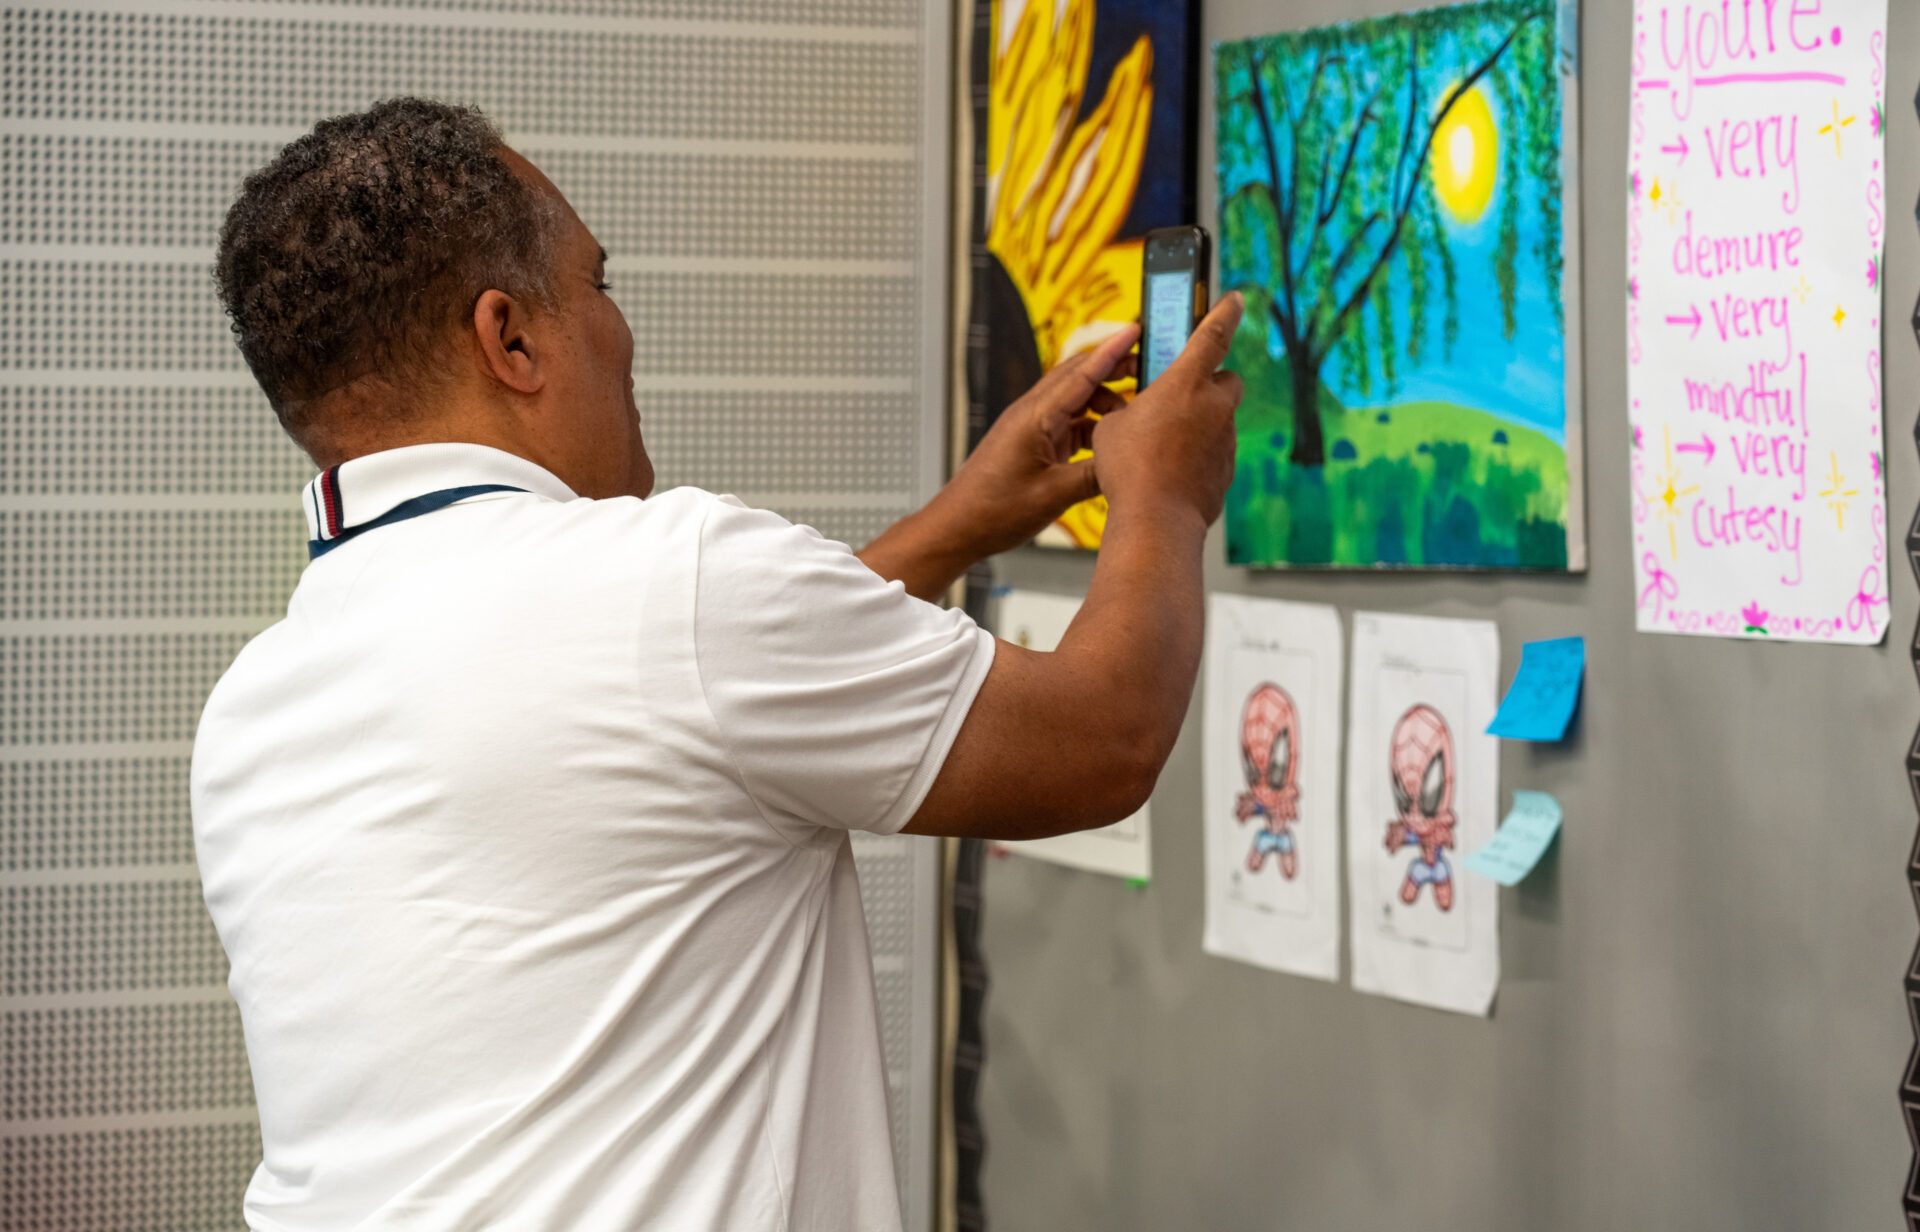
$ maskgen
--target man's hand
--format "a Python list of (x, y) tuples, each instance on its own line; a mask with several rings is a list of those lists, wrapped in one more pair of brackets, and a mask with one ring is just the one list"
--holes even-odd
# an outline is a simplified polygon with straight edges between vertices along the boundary
[(1231, 294), (1203, 321), (1179, 359), (1131, 404), (1105, 415), (1094, 434), (1094, 468), (1111, 508), (1087, 597), (1054, 652), (1041, 653), (1003, 642), (944, 765), (906, 833), (1021, 839), (1111, 824), (1144, 804), (1179, 734), (1198, 670), (1204, 627), (1202, 552), (1209, 523), (1218, 517), (1233, 468), (1239, 378), (1217, 372), (1241, 315), (1240, 298)]
[(893, 526), (859, 554), (879, 576), (903, 582), (910, 593), (932, 600), (975, 562), (1028, 541), (1072, 505), (1099, 494), (1098, 474), (1091, 459), (1069, 460), (1092, 439), (1097, 417), (1122, 409), (1125, 401), (1102, 383), (1133, 374), (1135, 361), (1128, 355), (1138, 336), (1138, 326), (1128, 325), (1092, 349), (1062, 362), (1004, 411), (955, 476), (926, 507)]
[(1233, 415), (1242, 395), (1241, 377), (1220, 370), (1242, 316), (1243, 298), (1236, 292), (1226, 296), (1202, 319), (1178, 359), (1125, 409), (1101, 420), (1093, 436), (1098, 483), (1117, 513), (1136, 500), (1156, 509), (1168, 505), (1197, 512), (1206, 526), (1217, 519), (1233, 477), (1236, 439)]
[(1122, 409), (1125, 400), (1104, 386), (1104, 382), (1133, 375), (1136, 363), (1129, 353), (1138, 337), (1138, 326), (1128, 325), (1087, 352), (1066, 359), (1049, 371), (1029, 392), (1007, 407), (933, 505), (951, 504), (947, 516), (966, 520), (978, 537), (976, 560), (1026, 543), (1071, 506), (1100, 494), (1098, 476), (1090, 458), (1072, 463), (1071, 456), (1090, 445), (1098, 417)]

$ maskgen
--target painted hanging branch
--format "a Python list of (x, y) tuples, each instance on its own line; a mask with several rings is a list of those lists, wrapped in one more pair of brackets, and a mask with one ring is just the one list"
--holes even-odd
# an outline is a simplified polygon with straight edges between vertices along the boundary
[[(1442, 337), (1450, 352), (1457, 330), (1458, 273), (1429, 170), (1437, 136), (1456, 107), (1480, 89), (1491, 88), (1500, 102), (1499, 149), (1504, 165), (1525, 169), (1539, 187), (1534, 204), (1556, 236), (1559, 228), (1558, 107), (1534, 103), (1535, 92), (1515, 85), (1555, 71), (1553, 12), (1546, 0), (1496, 0), (1484, 5), (1412, 15), (1391, 34), (1383, 23), (1367, 22), (1250, 44), (1224, 80), (1220, 107), (1231, 109), (1244, 140), (1232, 143), (1253, 165), (1253, 176), (1222, 205), (1226, 233), (1254, 236), (1261, 251), (1223, 253), (1223, 273), (1265, 317), (1288, 363), (1294, 426), (1289, 460), (1300, 467), (1325, 464), (1319, 393), (1323, 367), (1338, 347), (1363, 394), (1377, 373), (1389, 389), (1395, 387), (1399, 351), (1417, 362), (1428, 340), (1430, 300), (1438, 293), (1444, 306)], [(1515, 334), (1521, 174), (1501, 175), (1493, 275), (1507, 338)], [(1543, 247), (1530, 254), (1543, 263), (1555, 313), (1559, 312), (1560, 255)], [(1364, 43), (1364, 59), (1350, 51)]]

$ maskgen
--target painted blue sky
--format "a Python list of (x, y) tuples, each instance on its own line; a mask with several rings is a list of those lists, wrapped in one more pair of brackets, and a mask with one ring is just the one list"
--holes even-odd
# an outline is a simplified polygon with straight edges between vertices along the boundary
[[(1458, 279), (1458, 333), (1450, 354), (1442, 344), (1443, 308), (1435, 270), (1435, 294), (1428, 304), (1429, 331), (1421, 364), (1411, 368), (1404, 354), (1407, 331), (1404, 257), (1396, 256), (1391, 267), (1400, 355), (1395, 389), (1387, 390), (1376, 366), (1371, 391), (1363, 396), (1338, 351), (1328, 358), (1321, 378), (1350, 407), (1380, 407), (1432, 399), (1471, 406), (1535, 429), (1565, 444), (1565, 352), (1561, 325), (1548, 298), (1545, 276), (1531, 254), (1543, 231), (1532, 185), (1522, 187), (1520, 198), (1515, 337), (1504, 339), (1493, 268), (1502, 181), (1509, 171), (1503, 150), (1491, 202), (1479, 221), (1461, 226), (1445, 212)], [(1231, 144), (1223, 137), (1216, 147), (1221, 201), (1250, 180), (1267, 178), (1264, 165), (1255, 158), (1252, 124), (1239, 110), (1222, 125), (1248, 126)], [(1222, 278), (1227, 286), (1239, 278), (1262, 278), (1271, 259), (1260, 236), (1242, 237), (1239, 244), (1222, 235)], [(1450, 36), (1429, 51), (1432, 65), (1464, 66), (1478, 55)], [(1299, 57), (1285, 70), (1299, 76), (1309, 62), (1306, 52), (1287, 45), (1286, 35), (1265, 41), (1284, 57)], [(1506, 123), (1496, 90), (1481, 86), (1497, 127)], [(1253, 268), (1231, 269), (1226, 254), (1237, 248), (1248, 254)], [(1365, 51), (1349, 52), (1350, 61), (1365, 74), (1373, 67)], [(1275, 335), (1269, 348), (1276, 358), (1283, 357)], [(1480, 45), (1498, 34), (1483, 28)]]
[[(1378, 406), (1432, 400), (1476, 407), (1538, 430), (1564, 445), (1565, 421), (1565, 353), (1561, 326), (1548, 299), (1545, 277), (1530, 255), (1542, 229), (1538, 212), (1523, 203), (1520, 223), (1515, 337), (1504, 339), (1492, 263), (1497, 237), (1496, 219), (1500, 186), (1496, 179), (1494, 202), (1473, 226), (1449, 228), (1459, 281), (1459, 331), (1449, 359), (1441, 343), (1439, 295), (1429, 309), (1430, 331), (1421, 366), (1412, 369), (1402, 355), (1398, 388), (1389, 394), (1382, 386), (1377, 368), (1370, 397), (1361, 398), (1351, 372), (1335, 353), (1322, 371), (1327, 385), (1349, 406)], [(1403, 342), (1407, 331), (1404, 302), (1396, 301), (1397, 331)], [(1403, 259), (1395, 257), (1393, 275), (1404, 286)], [(1489, 99), (1499, 123), (1498, 103)]]

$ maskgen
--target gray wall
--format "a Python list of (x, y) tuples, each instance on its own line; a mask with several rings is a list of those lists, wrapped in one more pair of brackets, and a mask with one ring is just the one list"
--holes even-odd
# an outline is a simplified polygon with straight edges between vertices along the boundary
[[(1502, 900), (1503, 985), (1492, 1021), (1457, 1017), (1203, 956), (1197, 707), (1153, 798), (1155, 882), (1146, 890), (1016, 857), (988, 862), (984, 942), (992, 967), (984, 1093), (988, 1205), (996, 1229), (1558, 1229), (1896, 1229), (1908, 1150), (1894, 1095), (1911, 1040), (1899, 984), (1918, 931), (1903, 872), (1916, 821), (1900, 765), (1920, 711), (1905, 646), (1916, 616), (1914, 581), (1896, 552), (1890, 566), (1894, 633), (1877, 649), (1743, 644), (1633, 632), (1623, 346), (1628, 0), (1588, 0), (1584, 21), (1585, 346), (1591, 574), (1576, 578), (1260, 575), (1226, 567), (1217, 529), (1207, 557), (1210, 588), (1364, 608), (1498, 619), (1507, 679), (1524, 640), (1579, 633), (1589, 640), (1589, 673), (1579, 729), (1563, 747), (1502, 744), (1502, 788), (1544, 788), (1565, 803), (1566, 830), (1543, 870)], [(1917, 495), (1911, 429), (1920, 359), (1904, 323), (1920, 282), (1920, 249), (1912, 219), (1920, 138), (1912, 103), (1920, 51), (1920, 4), (1891, 0), (1886, 381), (1891, 459), (1891, 534), (1903, 534)], [(1393, 0), (1210, 0), (1204, 34), (1212, 41), (1395, 10)], [(999, 581), (1078, 594), (1092, 561), (1030, 549), (1000, 559)], [(1201, 219), (1214, 225), (1210, 97), (1202, 120)]]

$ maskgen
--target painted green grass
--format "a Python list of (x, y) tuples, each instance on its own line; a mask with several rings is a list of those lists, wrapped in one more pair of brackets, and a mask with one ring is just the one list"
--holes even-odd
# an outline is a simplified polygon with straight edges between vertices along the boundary
[(1234, 564), (1565, 569), (1567, 470), (1564, 448), (1544, 435), (1474, 408), (1427, 401), (1366, 410), (1339, 408), (1324, 394), (1321, 411), (1330, 456), (1324, 468), (1293, 468), (1288, 461), (1290, 415), (1242, 415), (1236, 477), (1225, 508), (1229, 561)]
[(1565, 569), (1568, 474), (1564, 448), (1545, 435), (1479, 409), (1438, 402), (1405, 403), (1381, 408), (1347, 409), (1323, 384), (1319, 406), (1328, 457), (1324, 467), (1294, 468), (1287, 459), (1294, 424), (1287, 364), (1270, 356), (1257, 327), (1242, 324), (1226, 366), (1241, 374), (1246, 392), (1239, 409), (1236, 477), (1224, 509), (1229, 563), (1258, 566)]

